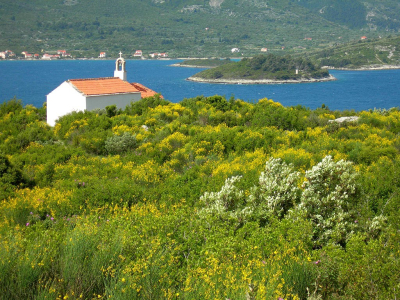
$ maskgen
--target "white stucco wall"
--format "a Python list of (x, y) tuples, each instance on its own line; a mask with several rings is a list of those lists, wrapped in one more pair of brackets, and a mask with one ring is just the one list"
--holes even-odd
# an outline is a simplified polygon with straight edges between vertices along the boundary
[(141, 100), (141, 96), (140, 92), (136, 92), (138, 93), (122, 94), (107, 95), (95, 96), (87, 96), (86, 104), (86, 108), (88, 111), (96, 109), (105, 109), (106, 106), (112, 105), (116, 105), (118, 109), (125, 109), (127, 105), (129, 105), (133, 100), (133, 102)]
[(116, 105), (118, 109), (124, 109), (132, 102), (139, 101), (141, 98), (141, 92), (126, 94), (103, 95), (99, 96), (86, 96), (79, 92), (68, 82), (64, 82), (49, 94), (47, 96), (47, 123), (51, 126), (55, 126), (55, 123), (58, 118), (74, 111), (79, 111), (99, 109), (105, 109), (106, 106), (112, 105)]
[(54, 126), (57, 119), (62, 116), (75, 111), (83, 111), (86, 109), (86, 105), (85, 96), (80, 93), (75, 89), (68, 82), (64, 82), (53, 91), (47, 95), (47, 122), (50, 126)]

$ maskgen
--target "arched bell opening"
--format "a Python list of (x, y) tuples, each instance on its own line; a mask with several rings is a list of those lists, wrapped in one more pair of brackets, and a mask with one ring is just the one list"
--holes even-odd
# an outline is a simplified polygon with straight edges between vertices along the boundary
[(123, 80), (125, 81), (127, 80), (126, 69), (125, 65), (126, 63), (124, 59), (123, 57), (122, 59), (122, 54), (121, 52), (119, 53), (120, 57), (116, 60), (116, 67), (114, 73), (114, 77), (118, 77)]

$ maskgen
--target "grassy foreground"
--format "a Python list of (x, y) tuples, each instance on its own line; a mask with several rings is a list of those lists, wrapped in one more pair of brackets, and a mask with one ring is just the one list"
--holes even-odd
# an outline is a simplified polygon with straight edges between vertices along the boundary
[[(119, 112), (112, 106), (103, 111), (76, 113), (65, 116), (51, 129), (45, 122), (45, 108), (24, 107), (15, 99), (0, 105), (0, 299), (307, 299), (394, 299), (399, 296), (400, 260), (399, 210), (400, 206), (400, 113), (398, 109), (366, 111), (331, 111), (326, 106), (313, 110), (301, 106), (286, 107), (264, 98), (256, 104), (215, 96), (186, 99), (176, 104), (155, 97), (144, 99)], [(328, 120), (347, 115), (359, 115), (359, 122), (339, 124)]]

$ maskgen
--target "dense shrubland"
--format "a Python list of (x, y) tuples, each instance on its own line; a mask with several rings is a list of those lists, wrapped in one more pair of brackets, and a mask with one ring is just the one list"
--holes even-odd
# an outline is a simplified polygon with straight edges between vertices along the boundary
[[(15, 98), (0, 105), (0, 198), (0, 299), (291, 299), (392, 299), (398, 296), (400, 259), (399, 211), (400, 165), (400, 113), (399, 109), (362, 111), (331, 111), (326, 106), (313, 110), (301, 106), (286, 107), (265, 98), (254, 104), (235, 99), (214, 96), (185, 99), (180, 103), (171, 103), (157, 97), (144, 99), (120, 111), (110, 107), (103, 111), (72, 113), (61, 118), (53, 129), (45, 124), (45, 108), (24, 107)], [(339, 124), (329, 120), (348, 115), (359, 115), (359, 122)]]

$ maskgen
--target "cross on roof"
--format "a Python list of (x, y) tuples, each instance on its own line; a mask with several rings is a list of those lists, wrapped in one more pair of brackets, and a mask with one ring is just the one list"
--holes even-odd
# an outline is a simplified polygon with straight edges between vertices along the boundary
[(119, 52), (120, 58), (122, 58), (122, 52), (121, 51)]

